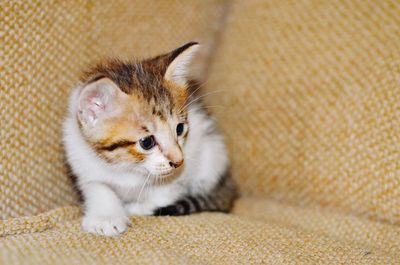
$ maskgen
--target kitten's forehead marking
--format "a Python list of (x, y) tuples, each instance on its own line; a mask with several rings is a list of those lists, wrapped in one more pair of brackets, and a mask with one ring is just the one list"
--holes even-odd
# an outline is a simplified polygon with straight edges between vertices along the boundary
[(187, 96), (187, 92), (186, 88), (178, 86), (168, 81), (164, 80), (162, 71), (160, 70), (160, 66), (143, 62), (125, 62), (118, 60), (112, 60), (98, 65), (89, 71), (85, 77), (92, 81), (101, 78), (108, 78), (114, 82), (120, 89), (123, 93), (137, 97), (140, 101), (144, 101), (152, 108), (151, 113), (160, 117), (166, 119), (168, 115), (172, 115), (174, 109), (178, 110), (180, 106), (183, 106)]
[[(117, 129), (120, 128), (124, 131), (125, 138), (138, 140), (148, 134), (158, 134), (163, 139), (161, 145), (170, 145), (163, 140), (174, 141), (175, 131), (174, 122), (170, 122), (176, 119), (174, 114), (180, 118), (186, 112), (180, 108), (185, 105), (187, 98), (187, 91), (186, 87), (179, 86), (171, 82), (164, 80), (162, 75), (156, 70), (148, 67), (145, 69), (141, 63), (126, 63), (119, 61), (112, 61), (102, 65), (99, 65), (93, 70), (97, 79), (102, 78), (107, 78), (114, 82), (123, 94), (128, 95), (128, 97), (121, 97), (119, 103), (123, 110), (120, 120), (113, 124), (113, 130), (109, 131), (106, 138), (116, 140), (116, 136), (121, 136)], [(135, 155), (138, 161), (143, 158)], [(127, 131), (131, 132), (136, 131), (133, 135)], [(132, 148), (131, 152), (136, 152)]]

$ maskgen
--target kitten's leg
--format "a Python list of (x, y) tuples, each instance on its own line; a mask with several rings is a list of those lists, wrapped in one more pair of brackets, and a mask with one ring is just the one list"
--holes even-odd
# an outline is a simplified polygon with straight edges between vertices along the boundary
[(129, 216), (139, 215), (140, 216), (153, 215), (154, 209), (157, 208), (154, 204), (148, 202), (144, 203), (142, 202), (140, 203), (136, 202), (132, 202), (124, 205), (125, 210)]
[(152, 214), (160, 216), (167, 215), (185, 215), (198, 212), (206, 211), (210, 211), (229, 212), (233, 205), (234, 200), (238, 197), (238, 194), (234, 183), (230, 176), (229, 171), (221, 177), (219, 182), (214, 189), (210, 190), (209, 193), (201, 195), (185, 196), (174, 203), (167, 206), (156, 209)]
[(182, 191), (180, 187), (158, 187), (155, 192), (149, 190), (147, 196), (146, 194), (146, 199), (140, 202), (133, 202), (125, 204), (124, 207), (128, 215), (128, 216), (137, 215), (153, 215), (155, 210), (158, 208), (172, 204), (175, 201), (182, 196)]
[(84, 231), (96, 234), (108, 236), (115, 236), (124, 232), (130, 223), (129, 219), (125, 213), (120, 200), (114, 192), (110, 188), (103, 184), (99, 183), (90, 183), (85, 185), (81, 186), (85, 201), (85, 213), (82, 222), (82, 226)]

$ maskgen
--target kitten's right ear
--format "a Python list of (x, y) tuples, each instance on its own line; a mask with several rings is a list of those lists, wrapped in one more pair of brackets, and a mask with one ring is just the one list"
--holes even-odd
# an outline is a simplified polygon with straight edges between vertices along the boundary
[(117, 95), (118, 89), (117, 85), (108, 78), (103, 78), (88, 84), (84, 86), (81, 93), (79, 97), (79, 107), (78, 114), (81, 121), (90, 127), (94, 127), (98, 122), (102, 118), (112, 111), (115, 106), (115, 100)]

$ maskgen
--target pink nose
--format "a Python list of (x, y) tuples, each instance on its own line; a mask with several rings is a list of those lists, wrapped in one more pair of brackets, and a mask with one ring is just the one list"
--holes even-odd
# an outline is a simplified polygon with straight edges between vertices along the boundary
[(171, 167), (177, 168), (181, 166), (183, 164), (184, 160), (183, 159), (179, 161), (170, 161), (169, 164)]

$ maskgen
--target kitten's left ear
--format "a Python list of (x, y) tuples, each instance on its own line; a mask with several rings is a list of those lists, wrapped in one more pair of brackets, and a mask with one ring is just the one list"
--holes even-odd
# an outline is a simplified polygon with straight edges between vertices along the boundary
[(189, 70), (188, 66), (192, 59), (194, 54), (198, 51), (200, 47), (199, 43), (195, 42), (191, 42), (186, 44), (171, 52), (168, 57), (168, 65), (164, 75), (164, 80), (172, 81), (178, 84), (183, 86), (187, 85), (188, 79), (188, 74)]

